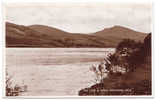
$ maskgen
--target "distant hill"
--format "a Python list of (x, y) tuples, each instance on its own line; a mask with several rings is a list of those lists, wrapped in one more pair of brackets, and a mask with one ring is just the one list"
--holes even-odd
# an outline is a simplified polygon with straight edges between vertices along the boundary
[(71, 33), (65, 32), (61, 30), (47, 26), (41, 25), (30, 25), (32, 26), (17, 25), (12, 23), (6, 22), (6, 47), (46, 47), (50, 48), (57, 47), (101, 47), (99, 48), (106, 47), (114, 47), (123, 39), (128, 38), (133, 39), (139, 41), (143, 41), (143, 40), (146, 35), (145, 33), (137, 32), (130, 29), (119, 26), (115, 26), (111, 28), (108, 28), (98, 32), (91, 34), (85, 34)]
[(104, 29), (104, 30), (94, 33), (93, 35), (102, 37), (110, 40), (111, 42), (112, 40), (112, 45), (116, 45), (123, 39), (127, 38), (132, 39), (136, 41), (143, 41), (143, 40), (146, 36), (146, 34), (141, 32), (133, 31), (135, 30), (130, 29), (120, 26), (115, 26), (113, 27)]
[(61, 37), (66, 37), (70, 35), (66, 33), (68, 32), (65, 32), (61, 30), (47, 26), (41, 25), (32, 25), (27, 27), (29, 27), (29, 28), (38, 32), (40, 32), (40, 34), (44, 35), (53, 36), (51, 37), (55, 36), (56, 38)]

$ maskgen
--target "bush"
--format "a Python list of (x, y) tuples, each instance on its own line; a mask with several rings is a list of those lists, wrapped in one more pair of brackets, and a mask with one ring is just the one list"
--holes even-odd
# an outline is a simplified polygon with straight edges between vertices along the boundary
[(6, 91), (6, 96), (19, 96), (20, 93), (23, 92), (27, 91), (27, 85), (21, 86), (20, 87), (17, 83), (14, 87), (13, 84), (13, 79), (12, 81), (13, 77), (8, 74), (8, 72), (6, 72), (6, 89), (5, 93)]
[(96, 77), (95, 80), (96, 83), (102, 82), (102, 79), (106, 77), (104, 76), (109, 72), (105, 69), (105, 65), (106, 64), (102, 63), (97, 66), (93, 66), (89, 69), (93, 72), (94, 72)]

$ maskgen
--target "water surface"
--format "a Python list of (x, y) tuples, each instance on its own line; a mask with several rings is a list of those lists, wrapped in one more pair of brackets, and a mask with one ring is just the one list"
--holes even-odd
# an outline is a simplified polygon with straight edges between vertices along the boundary
[(7, 48), (6, 51), (6, 65), (9, 75), (13, 75), (13, 82), (17, 84), (24, 84), (28, 85), (28, 92), (23, 93), (20, 95), (29, 96), (71, 96), (78, 95), (78, 92), (80, 89), (88, 87), (94, 84), (95, 80), (95, 74), (88, 69), (93, 65), (98, 65), (103, 59), (103, 58), (107, 56), (107, 54), (114, 52), (114, 49), (108, 48)]

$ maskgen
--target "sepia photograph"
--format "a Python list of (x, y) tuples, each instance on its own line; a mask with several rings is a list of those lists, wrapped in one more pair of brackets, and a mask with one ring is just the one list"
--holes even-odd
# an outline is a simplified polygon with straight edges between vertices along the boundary
[(5, 97), (23, 97), (27, 98), (32, 97), (54, 97), (56, 96), (61, 97), (68, 96), (72, 97), (109, 96), (152, 96), (152, 45), (152, 2), (132, 2), (128, 2), (86, 2), (44, 2), (40, 3), (34, 2), (8, 2), (3, 5), (4, 9), (4, 23), (5, 47), (5, 64), (4, 68), (5, 78), (5, 86), (4, 84)]

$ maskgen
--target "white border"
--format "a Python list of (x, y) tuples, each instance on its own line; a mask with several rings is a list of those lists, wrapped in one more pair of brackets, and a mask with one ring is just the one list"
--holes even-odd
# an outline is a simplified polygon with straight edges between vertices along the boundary
[[(155, 63), (154, 60), (155, 55), (154, 50), (156, 50), (154, 44), (155, 32), (154, 28), (155, 24), (154, 23), (156, 22), (155, 17), (154, 17), (156, 13), (155, 14), (156, 8), (155, 1), (153, 0), (153, 10), (154, 10), (152, 14), (152, 22), (153, 22), (151, 26), (152, 28), (152, 95), (150, 96), (26, 96), (10, 97), (6, 97), (5, 94), (5, 80), (5, 61), (5, 23), (4, 25), (5, 17), (5, 9), (4, 5), (7, 3), (36, 3), (51, 2), (75, 2), (73, 3), (82, 2), (114, 2), (139, 2), (137, 3), (142, 2), (150, 1), (148, 0), (140, 0), (142, 1), (136, 0), (74, 0), (42, 0), (11, 0), (6, 1), (2, 0), (4, 1), (0, 2), (0, 9), (1, 13), (0, 22), (3, 24), (0, 24), (0, 33), (2, 33), (1, 41), (0, 45), (2, 46), (0, 50), (0, 52), (2, 56), (2, 60), (0, 60), (2, 65), (2, 68), (1, 66), (0, 70), (2, 70), (1, 81), (1, 89), (3, 89), (2, 96), (0, 97), (6, 98), (13, 99), (17, 98), (20, 99), (24, 98), (22, 99), (28, 98), (26, 99), (41, 98), (51, 98), (55, 99), (57, 98), (62, 99), (66, 98), (67, 99), (74, 99), (72, 98), (81, 99), (79, 98), (88, 99), (97, 99), (95, 98), (102, 99), (106, 99), (110, 98), (113, 99), (118, 99), (122, 98), (126, 99), (130, 98), (134, 99), (138, 98), (137, 99), (151, 98), (155, 97), (154, 82), (155, 84), (154, 73), (155, 75), (154, 71), (156, 68), (154, 68)], [(154, 53), (154, 57), (153, 55)]]
[(42, 2), (40, 3), (47, 2), (83, 2), (81, 3), (86, 2), (116, 2), (114, 3), (121, 2), (133, 2), (137, 3), (138, 2), (139, 3), (144, 2), (148, 2), (151, 0), (140, 0), (142, 1), (138, 0), (1, 0), (4, 2), (8, 3), (11, 2), (9, 3), (14, 2), (24, 2), (22, 3), (29, 2)]

